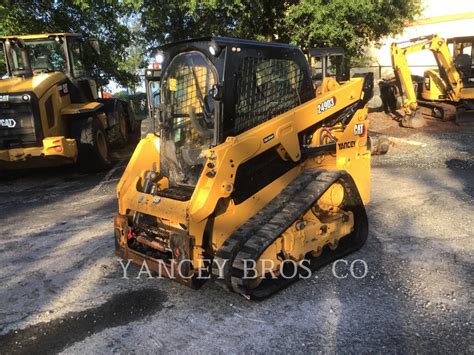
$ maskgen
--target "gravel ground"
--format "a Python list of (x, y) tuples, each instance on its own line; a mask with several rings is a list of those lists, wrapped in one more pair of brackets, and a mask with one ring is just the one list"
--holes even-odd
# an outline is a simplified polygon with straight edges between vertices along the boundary
[(474, 127), (459, 127), (453, 121), (445, 122), (426, 118), (427, 126), (420, 129), (401, 128), (398, 123), (382, 113), (370, 113), (371, 121), (371, 132), (388, 136), (391, 140), (391, 147), (388, 154), (381, 156), (373, 156), (372, 165), (379, 167), (410, 167), (426, 169), (437, 168), (444, 168), (469, 169), (474, 167), (474, 147), (473, 143)]
[[(394, 144), (385, 156), (373, 157), (372, 200), (368, 207), (370, 234), (367, 243), (361, 250), (345, 258), (348, 263), (361, 259), (369, 269), (365, 278), (336, 278), (330, 265), (323, 268), (310, 279), (300, 281), (269, 299), (255, 303), (225, 292), (210, 281), (197, 291), (168, 280), (137, 278), (140, 269), (131, 265), (128, 279), (123, 279), (120, 265), (113, 253), (112, 217), (116, 212), (114, 188), (124, 168), (124, 161), (119, 160), (110, 173), (82, 176), (69, 169), (36, 172), (8, 178), (0, 182), (0, 212), (2, 218), (0, 254), (0, 353), (99, 353), (204, 352), (221, 353), (266, 352), (381, 353), (474, 353), (472, 292), (474, 283), (472, 229), (474, 179), (472, 141), (474, 131), (445, 123), (439, 131), (432, 126), (418, 131), (401, 129), (379, 114), (371, 114), (374, 134), (383, 133), (395, 138)], [(336, 270), (341, 277), (347, 270), (341, 262)]]

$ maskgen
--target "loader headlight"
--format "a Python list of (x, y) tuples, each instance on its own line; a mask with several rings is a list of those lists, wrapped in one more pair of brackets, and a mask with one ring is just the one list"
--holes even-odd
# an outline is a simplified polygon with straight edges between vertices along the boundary
[(210, 54), (216, 57), (220, 54), (221, 50), (221, 47), (217, 45), (213, 40), (210, 44), (208, 49), (209, 49)]
[(163, 52), (160, 51), (156, 53), (155, 59), (156, 63), (162, 64), (164, 60), (164, 57)]
[(22, 95), (22, 100), (25, 102), (29, 102), (31, 98), (30, 95), (26, 94)]
[(213, 46), (209, 46), (209, 51), (214, 57), (216, 53), (216, 50)]

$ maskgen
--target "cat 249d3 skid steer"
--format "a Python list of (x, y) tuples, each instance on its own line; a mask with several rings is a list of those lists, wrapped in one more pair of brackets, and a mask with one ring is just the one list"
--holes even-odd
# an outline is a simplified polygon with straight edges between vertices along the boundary
[(369, 201), (370, 153), (367, 146), (368, 121), (366, 103), (372, 97), (373, 77), (365, 74), (340, 84), (330, 77), (325, 78), (318, 89), (313, 87), (309, 65), (302, 51), (292, 45), (259, 42), (214, 36), (166, 45), (161, 48), (162, 71), (150, 76), (146, 86), (156, 88), (156, 79), (161, 81), (161, 89), (148, 96), (160, 104), (150, 114), (157, 124), (156, 132), (148, 134), (138, 145), (117, 187), (119, 210), (114, 222), (117, 255), (163, 275), (173, 277), (192, 287), (198, 287), (204, 279), (213, 277), (224, 287), (250, 298), (260, 299), (266, 297), (315, 269), (360, 248), (367, 238), (368, 224), (364, 205)]
[[(128, 102), (111, 98), (98, 98), (97, 85), (87, 72), (85, 60), (88, 59), (83, 51), (88, 48), (99, 54), (98, 41), (91, 38), (86, 42), (80, 34), (68, 33), (47, 33), (31, 35), (0, 37), (0, 173), (4, 170), (52, 166), (75, 163), (84, 171), (100, 170), (109, 166), (109, 145), (121, 146), (140, 135), (140, 123), (135, 117)], [(84, 44), (91, 44), (87, 48)]]

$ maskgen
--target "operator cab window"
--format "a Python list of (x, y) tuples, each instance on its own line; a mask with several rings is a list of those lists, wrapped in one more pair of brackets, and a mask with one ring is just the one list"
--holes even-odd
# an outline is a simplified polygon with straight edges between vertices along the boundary
[(342, 64), (342, 56), (329, 56), (328, 58), (327, 69), (327, 73), (326, 75), (330, 77), (337, 77), (338, 75), (338, 69)]
[(151, 101), (151, 106), (157, 108), (160, 103), (160, 82), (158, 81), (151, 81), (149, 82), (149, 86)]
[(8, 71), (7, 64), (5, 58), (5, 52), (3, 43), (1, 43), (0, 46), (0, 80), (8, 77)]
[(76, 39), (74, 40), (73, 40), (70, 46), (71, 60), (72, 67), (73, 77), (77, 78), (80, 77), (84, 77), (86, 74), (84, 67), (83, 55), (82, 48), (82, 44), (80, 40)]
[(13, 74), (20, 72), (25, 70), (25, 68), (21, 54), (21, 52), (19, 48), (15, 46), (14, 46), (12, 52), (11, 50), (12, 56), (12, 70)]
[[(66, 63), (64, 51), (62, 44), (53, 40), (45, 40), (43, 41), (35, 41), (27, 42), (27, 48), (30, 59), (32, 69), (34, 74), (57, 72), (66, 72)], [(21, 53), (19, 48), (15, 45), (14, 56), (14, 62), (21, 63)]]
[(472, 87), (474, 83), (474, 73), (473, 69), (474, 63), (474, 56), (473, 47), (471, 42), (460, 42), (462, 43), (455, 44), (453, 49), (454, 57), (454, 63), (456, 68), (460, 73), (464, 84)]
[(165, 165), (169, 171), (171, 184), (178, 184), (194, 186), (197, 182), (206, 159), (203, 154), (214, 142), (215, 112), (214, 101), (209, 94), (210, 90), (217, 81), (217, 75), (214, 66), (202, 53), (195, 51), (178, 54), (167, 67), (162, 79), (159, 97), (163, 106), (162, 113), (163, 117), (161, 125), (163, 143), (161, 149), (162, 169)]
[(323, 65), (322, 58), (320, 57), (311, 57), (311, 71), (312, 79), (322, 81), (323, 77)]
[[(315, 57), (311, 57), (311, 69), (312, 77), (313, 81), (320, 83), (324, 77), (331, 77), (338, 78), (339, 73), (338, 72), (342, 65), (343, 57), (340, 55), (332, 55), (334, 56)], [(323, 64), (323, 60), (326, 60), (326, 71), (324, 74)]]

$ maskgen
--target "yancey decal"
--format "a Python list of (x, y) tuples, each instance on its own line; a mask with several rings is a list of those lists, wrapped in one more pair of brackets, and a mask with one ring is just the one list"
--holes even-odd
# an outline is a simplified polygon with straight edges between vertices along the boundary
[(341, 150), (354, 147), (356, 142), (354, 141), (348, 141), (350, 142), (346, 142), (338, 143), (338, 148)]
[(335, 106), (336, 102), (336, 97), (331, 97), (333, 98), (328, 99), (317, 105), (317, 113), (320, 114), (331, 108)]

